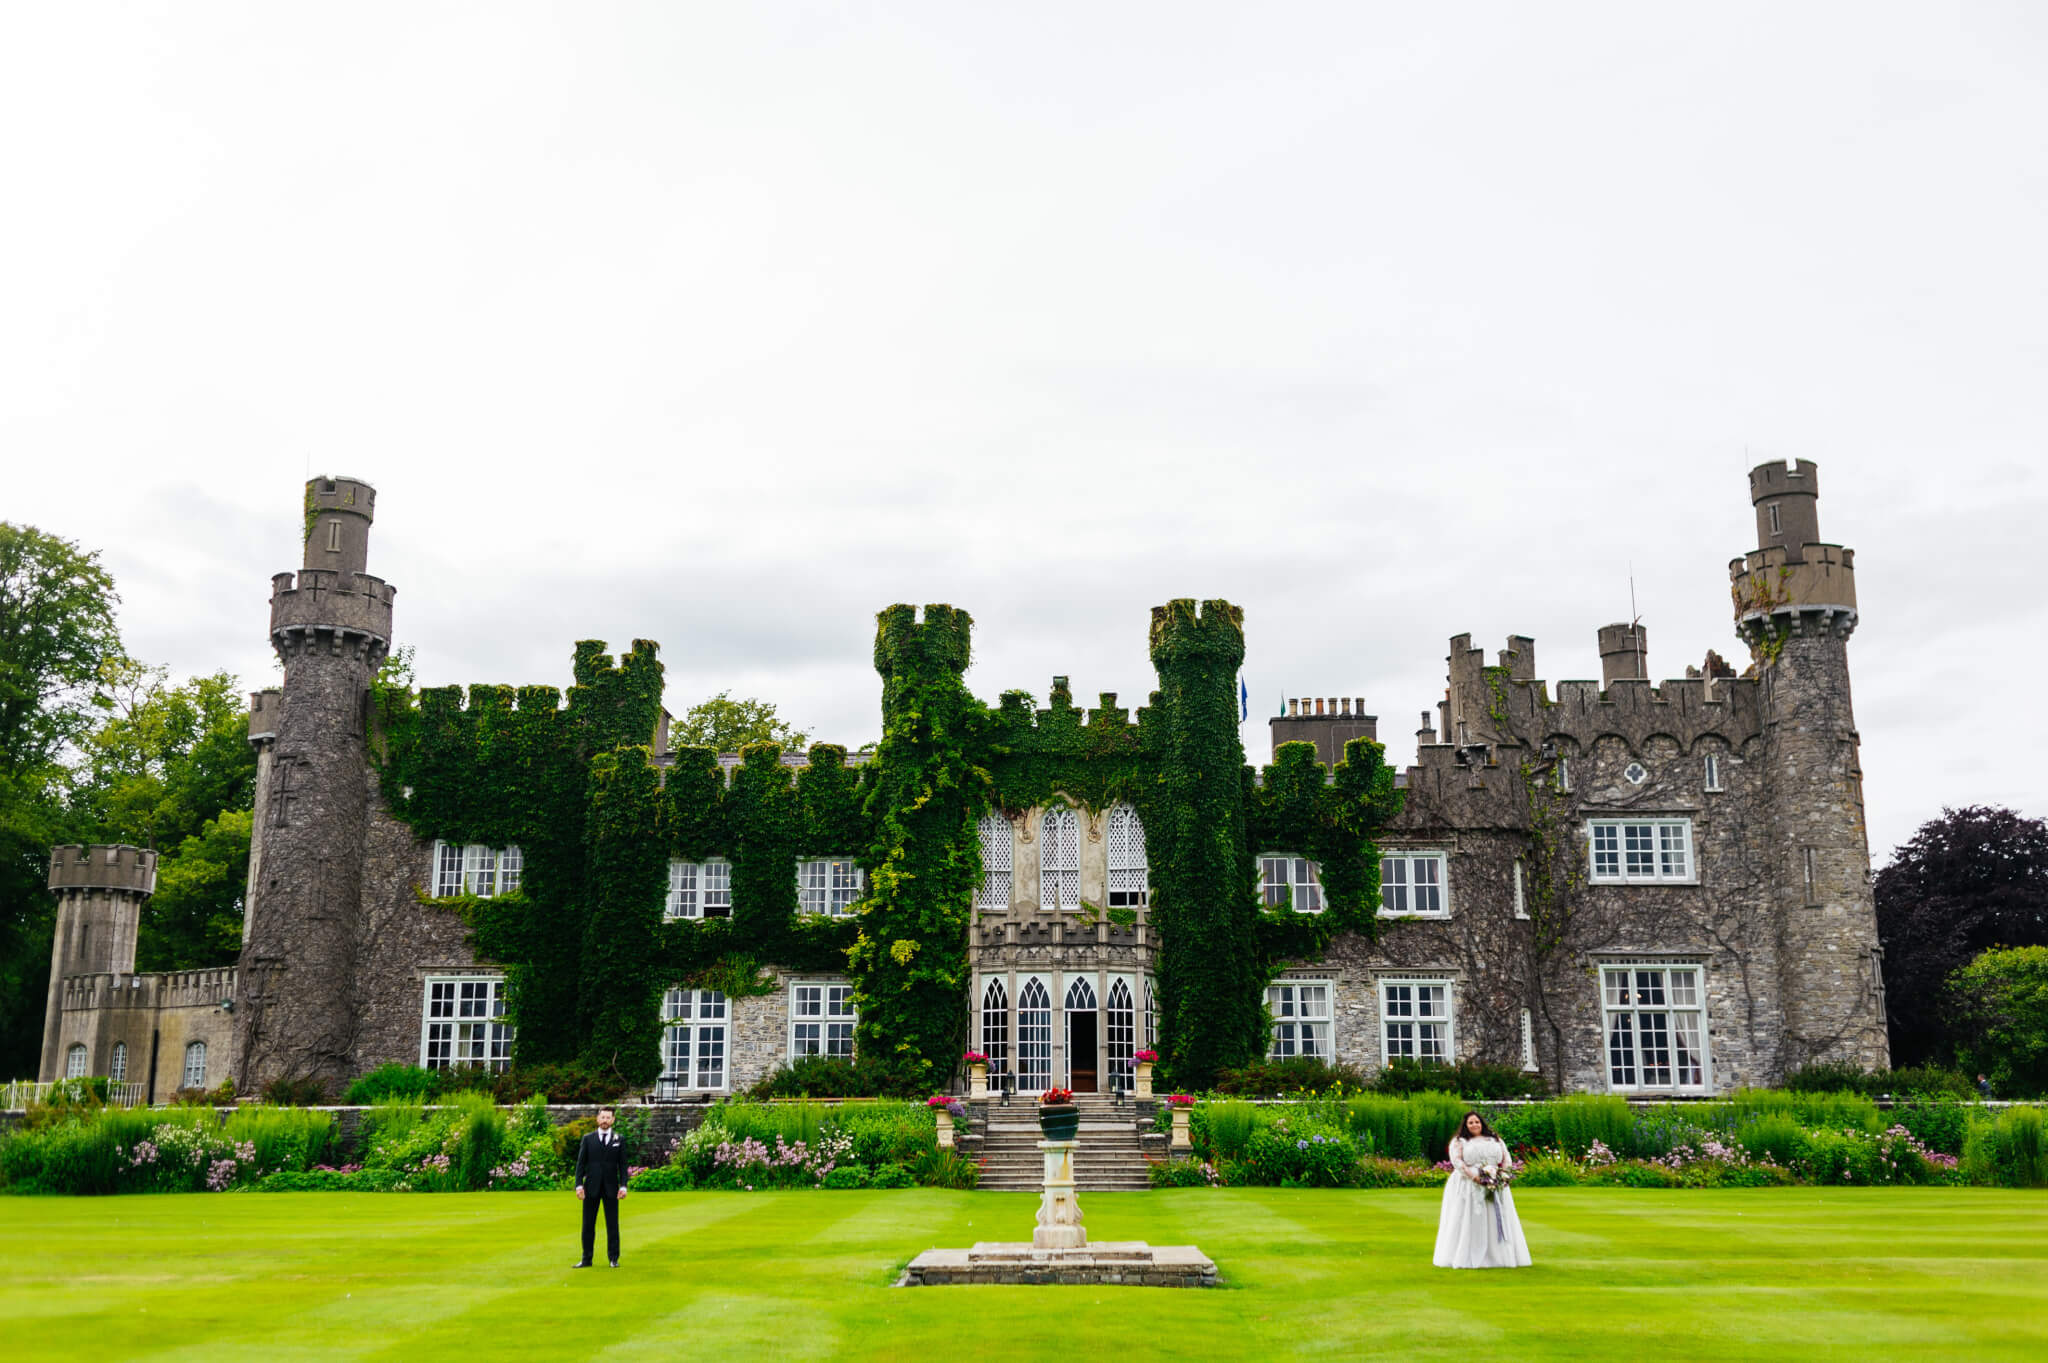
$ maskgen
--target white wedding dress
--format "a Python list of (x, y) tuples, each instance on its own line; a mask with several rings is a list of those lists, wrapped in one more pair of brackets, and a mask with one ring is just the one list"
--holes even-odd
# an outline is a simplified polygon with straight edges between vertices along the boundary
[(1494, 1137), (1454, 1138), (1448, 1150), (1453, 1170), (1444, 1190), (1439, 1230), (1433, 1260), (1437, 1267), (1463, 1269), (1527, 1267), (1532, 1261), (1508, 1188), (1498, 1189), (1490, 1203), (1483, 1188), (1467, 1174), (1485, 1166), (1501, 1166), (1508, 1161), (1505, 1145)]

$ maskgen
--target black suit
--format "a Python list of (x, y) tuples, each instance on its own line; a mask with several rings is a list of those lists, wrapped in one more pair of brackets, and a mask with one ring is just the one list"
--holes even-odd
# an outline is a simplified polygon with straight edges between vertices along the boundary
[(620, 1256), (618, 1198), (626, 1177), (625, 1151), (617, 1132), (592, 1131), (583, 1137), (578, 1149), (575, 1179), (576, 1187), (583, 1191), (581, 1241), (583, 1262), (590, 1262), (594, 1248), (596, 1217), (600, 1203), (605, 1212), (609, 1261), (616, 1263)]

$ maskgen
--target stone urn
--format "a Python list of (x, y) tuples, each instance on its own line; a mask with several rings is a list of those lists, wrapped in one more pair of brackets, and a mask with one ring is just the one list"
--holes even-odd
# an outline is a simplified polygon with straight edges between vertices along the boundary
[(1172, 1124), (1170, 1150), (1177, 1152), (1184, 1152), (1192, 1150), (1189, 1126), (1190, 1108), (1183, 1106), (1174, 1106), (1171, 1110), (1171, 1118)]
[(1075, 1103), (1042, 1103), (1039, 1108), (1039, 1121), (1044, 1138), (1048, 1141), (1073, 1141), (1077, 1139), (1080, 1116), (1080, 1109)]
[(1152, 1086), (1153, 1061), (1137, 1061), (1134, 1066), (1134, 1098), (1141, 1100), (1150, 1099), (1154, 1096)]
[(937, 1136), (937, 1144), (940, 1149), (954, 1148), (955, 1140), (955, 1130), (951, 1113), (943, 1108), (935, 1109)]
[(986, 1063), (971, 1063), (967, 1066), (970, 1084), (969, 1099), (974, 1100), (985, 1100), (989, 1097), (987, 1088), (988, 1067)]

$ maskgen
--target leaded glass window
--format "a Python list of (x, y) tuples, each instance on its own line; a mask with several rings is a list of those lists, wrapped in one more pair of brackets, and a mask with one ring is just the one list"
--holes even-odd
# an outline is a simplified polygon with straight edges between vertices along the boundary
[(1108, 907), (1140, 908), (1146, 905), (1148, 894), (1148, 872), (1144, 828), (1135, 810), (1130, 804), (1118, 804), (1110, 811), (1108, 833), (1107, 864), (1108, 886)]
[(1077, 814), (1072, 808), (1047, 809), (1042, 822), (1040, 849), (1040, 877), (1041, 907), (1049, 909), (1077, 909), (1079, 905), (1079, 826)]
[(1052, 1082), (1051, 1049), (1052, 1032), (1050, 995), (1041, 979), (1034, 977), (1027, 981), (1020, 995), (1017, 1022), (1018, 1068), (1018, 1086), (1020, 1093), (1038, 1092), (1050, 1087)]
[(1003, 910), (1010, 906), (1013, 882), (1013, 831), (1009, 820), (1000, 813), (989, 813), (978, 821), (978, 835), (982, 867), (981, 881), (976, 897), (977, 907), (987, 910)]

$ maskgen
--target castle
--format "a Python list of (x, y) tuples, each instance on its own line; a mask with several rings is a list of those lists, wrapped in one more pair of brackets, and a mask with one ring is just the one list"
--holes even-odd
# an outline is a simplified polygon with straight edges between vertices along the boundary
[[(1133, 723), (1111, 694), (1084, 711), (1059, 677), (1043, 710), (1017, 691), (984, 711), (993, 796), (963, 822), (981, 877), (956, 895), (957, 1032), (1010, 1085), (1127, 1086), (1135, 1051), (1173, 1040), (1160, 984), (1238, 947), (1175, 940), (1155, 894), (1209, 895), (1246, 921), (1330, 914), (1311, 950), (1263, 966), (1268, 1054), (1320, 1056), (1371, 1073), (1394, 1059), (1512, 1063), (1562, 1089), (1684, 1096), (1772, 1082), (1813, 1059), (1883, 1066), (1889, 1057), (1846, 645), (1857, 621), (1853, 552), (1820, 541), (1816, 466), (1803, 460), (1750, 473), (1758, 546), (1729, 564), (1736, 629), (1755, 660), (1741, 677), (1712, 654), (1684, 678), (1652, 685), (1640, 626), (1601, 628), (1602, 681), (1537, 681), (1533, 639), (1512, 637), (1491, 665), (1466, 635), (1451, 639), (1447, 685), (1378, 828), (1376, 868), (1322, 863), (1342, 839), (1254, 846), (1279, 825), (1244, 813), (1263, 787), (1209, 761), (1202, 797), (1235, 820), (1237, 851), (1205, 852), (1200, 826), (1148, 829), (1140, 807), (1191, 738), (1186, 716), (1235, 700), (1242, 627), (1226, 602), (1156, 609), (1153, 654), (1163, 690)], [(375, 491), (358, 480), (325, 477), (307, 484), (303, 568), (274, 578), (270, 628), (285, 682), (252, 697), (250, 735), (260, 762), (243, 947), (236, 969), (134, 974), (137, 915), (154, 885), (154, 853), (129, 847), (57, 848), (49, 880), (59, 904), (41, 1076), (105, 1074), (162, 1098), (175, 1089), (308, 1076), (334, 1087), (380, 1063), (487, 1066), (569, 1054), (576, 987), (580, 913), (608, 913), (647, 941), (709, 943), (746, 967), (742, 988), (714, 969), (659, 982), (660, 1016), (637, 1032), (660, 1056), (633, 1056), (661, 1097), (728, 1094), (802, 1055), (852, 1056), (861, 1032), (861, 985), (844, 964), (873, 891), (877, 773), (836, 748), (723, 755), (670, 751), (651, 644), (612, 661), (584, 644), (566, 708), (550, 687), (433, 692), (387, 721), (372, 685), (392, 642), (394, 588), (367, 573)], [(486, 791), (534, 789), (547, 769), (558, 819), (585, 819), (584, 769), (546, 765), (576, 750), (644, 745), (652, 799), (694, 783), (703, 832), (680, 803), (640, 833), (572, 837)], [(1295, 699), (1273, 720), (1267, 786), (1316, 757), (1316, 785), (1368, 782), (1382, 752), (1362, 698)], [(965, 615), (885, 611), (877, 649), (886, 718), (904, 703), (893, 641), (952, 629), (954, 680), (967, 661)], [(528, 942), (508, 965), (478, 956), (477, 941)], [(589, 766), (591, 790), (632, 775), (607, 759)], [(742, 923), (759, 936), (753, 957), (733, 955)], [(745, 801), (798, 812), (772, 824)]]

